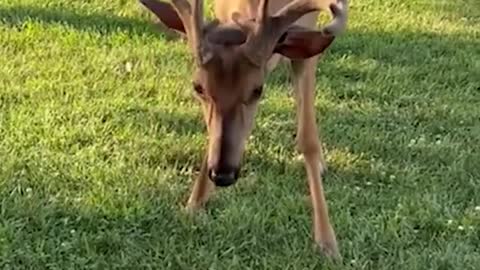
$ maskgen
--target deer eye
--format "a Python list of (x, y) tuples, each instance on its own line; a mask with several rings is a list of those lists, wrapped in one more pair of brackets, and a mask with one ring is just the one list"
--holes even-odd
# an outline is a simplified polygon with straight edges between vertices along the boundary
[(193, 88), (196, 93), (197, 94), (201, 96), (205, 95), (204, 94), (204, 90), (203, 87), (199, 84), (197, 83), (193, 83)]
[(256, 88), (252, 91), (251, 98), (250, 100), (252, 101), (257, 100), (260, 98), (263, 92), (263, 86), (260, 86)]

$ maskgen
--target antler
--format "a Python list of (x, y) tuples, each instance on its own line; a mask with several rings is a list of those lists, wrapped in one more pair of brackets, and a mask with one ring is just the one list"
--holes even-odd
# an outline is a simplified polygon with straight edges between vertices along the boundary
[(213, 55), (210, 49), (208, 44), (205, 40), (203, 36), (203, 29), (204, 25), (203, 14), (203, 0), (192, 0), (193, 7), (192, 11), (190, 4), (187, 0), (172, 0), (172, 4), (177, 11), (179, 16), (182, 21), (185, 28), (190, 47), (194, 54), (196, 61), (198, 65), (203, 65), (212, 59)]
[(323, 32), (326, 34), (337, 36), (343, 32), (347, 25), (348, 15), (348, 4), (347, 0), (337, 0), (337, 4), (332, 4), (330, 5), (330, 9), (333, 15), (333, 19), (332, 22), (327, 25), (323, 28)]
[[(296, 0), (291, 2), (272, 16), (268, 16), (268, 0), (261, 0), (259, 5), (255, 22), (251, 21), (241, 21), (239, 14), (234, 14), (232, 18), (241, 28), (249, 31), (249, 36), (246, 43), (242, 45), (244, 47), (245, 55), (251, 59), (254, 63), (262, 64), (273, 51), (278, 41), (291, 25), (305, 14), (323, 9), (327, 6), (328, 0)], [(337, 35), (346, 27), (347, 17), (347, 0), (338, 0), (330, 5), (330, 9), (334, 17), (331, 23), (326, 26), (322, 31), (328, 35)]]

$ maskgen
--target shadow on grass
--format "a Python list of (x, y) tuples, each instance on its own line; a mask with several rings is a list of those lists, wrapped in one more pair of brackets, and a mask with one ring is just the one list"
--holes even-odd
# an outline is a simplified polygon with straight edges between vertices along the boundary
[[(401, 80), (406, 82), (410, 80), (421, 81), (423, 76), (430, 72), (428, 68), (444, 64), (443, 69), (449, 71), (454, 70), (453, 76), (441, 76), (436, 83), (447, 83), (454, 82), (471, 83), (475, 76), (471, 75), (473, 65), (476, 59), (475, 55), (469, 58), (464, 55), (465, 51), (478, 51), (478, 43), (460, 35), (440, 35), (433, 33), (409, 32), (397, 32), (393, 33), (358, 31), (352, 30), (335, 42), (318, 66), (318, 75), (327, 78), (335, 78), (331, 88), (338, 87), (338, 100), (347, 100), (353, 97), (340, 93), (344, 85), (357, 82), (366, 82), (375, 75), (375, 71), (367, 71), (338, 65), (333, 59), (337, 59), (347, 56), (351, 56), (366, 60), (373, 60), (379, 63), (380, 67), (395, 66), (408, 69)], [(132, 35), (161, 35), (152, 21), (120, 17), (105, 13), (80, 14), (72, 10), (64, 9), (49, 9), (25, 6), (0, 8), (0, 23), (17, 27), (21, 27), (25, 21), (32, 20), (52, 24), (62, 24), (83, 31), (97, 31), (101, 33), (114, 33), (118, 31), (124, 31)], [(133, 124), (150, 126), (159, 123), (168, 130), (181, 136), (188, 133), (199, 132), (201, 125), (201, 118), (193, 119), (186, 115), (166, 114), (162, 111), (151, 112), (147, 109), (140, 109), (140, 111), (127, 113), (124, 121), (135, 120)], [(349, 146), (347, 142), (336, 142), (332, 138), (336, 132), (330, 127), (339, 122), (347, 125), (356, 118), (348, 113), (337, 112), (332, 119), (326, 111), (326, 121), (320, 126), (328, 132), (323, 132), (327, 142), (331, 144), (333, 148)], [(272, 74), (268, 81), (273, 86), (283, 86), (289, 82), (286, 69), (284, 68)], [(382, 128), (375, 129), (363, 129), (357, 136), (368, 136), (382, 132)], [(283, 118), (293, 117), (293, 113), (280, 110), (272, 112)], [(376, 116), (367, 116), (363, 117), (368, 120), (360, 125), (374, 124)], [(188, 154), (176, 161), (172, 158), (172, 162), (193, 162)], [(268, 138), (279, 145), (284, 144), (285, 139)], [(356, 151), (361, 152), (369, 152), (373, 150), (357, 146)], [(444, 62), (436, 62), (439, 58), (453, 60)], [(376, 149), (382, 153), (374, 153), (375, 156), (383, 155), (387, 152)], [(450, 118), (451, 122), (456, 122), (461, 116)], [(426, 161), (435, 155), (427, 156), (421, 160)], [(418, 67), (426, 67), (424, 71), (420, 72)], [(393, 159), (398, 157), (394, 154), (390, 154)], [(415, 128), (415, 126), (406, 126), (406, 128)], [(379, 141), (389, 140), (385, 137)], [(376, 103), (381, 107), (380, 101)], [(449, 121), (447, 117), (443, 120)], [(293, 126), (289, 129), (294, 130)]]
[[(135, 268), (140, 263), (183, 268), (194, 265), (204, 268), (213, 264), (231, 264), (239, 258), (250, 264), (270, 261), (289, 263), (286, 259), (270, 257), (279, 256), (296, 261), (296, 266), (301, 263), (320, 266), (324, 263), (310, 247), (310, 209), (304, 201), (308, 193), (307, 182), (301, 165), (272, 158), (270, 154), (262, 151), (255, 153), (248, 153), (245, 170), (255, 172), (255, 176), (248, 175), (240, 180), (239, 185), (233, 189), (222, 189), (207, 206), (207, 215), (201, 215), (193, 221), (180, 212), (192, 184), (176, 178), (160, 184), (147, 184), (126, 171), (104, 181), (114, 184), (125, 178), (138, 183), (126, 188), (121, 184), (117, 188), (104, 188), (101, 192), (92, 186), (91, 192), (98, 193), (102, 202), (75, 202), (74, 198), (56, 200), (49, 186), (37, 186), (31, 191), (20, 191), (20, 187), (2, 187), (2, 193), (10, 199), (4, 200), (1, 213), (4, 226), (9, 229), (3, 234), (4, 256), (11, 265), (29, 265), (36, 268), (42, 268), (46, 265), (72, 266), (121, 267)], [(327, 177), (326, 187), (332, 214), (344, 256), (349, 259), (355, 258), (357, 252), (361, 252), (370, 263), (381, 264), (382, 258), (397, 258), (404, 249), (425, 248), (425, 244), (432, 245), (431, 239), (445, 233), (435, 220), (423, 221), (418, 219), (419, 212), (409, 213), (409, 222), (403, 222), (396, 230), (381, 228), (382, 238), (371, 240), (373, 224), (380, 223), (375, 217), (378, 213), (394, 222), (394, 209), (407, 189), (398, 183), (389, 187), (379, 185), (381, 176), (368, 170), (350, 171), (334, 168)], [(407, 234), (410, 230), (427, 227), (415, 236), (401, 235), (419, 244), (411, 245), (398, 241), (398, 231)], [(47, 171), (37, 172), (33, 169), (30, 176), (52, 178)], [(352, 189), (363, 187), (366, 195), (355, 195)], [(229, 249), (234, 249), (235, 256), (219, 255)], [(361, 184), (361, 179), (373, 182), (374, 186), (366, 187)], [(196, 155), (192, 150), (183, 150), (180, 155)], [(278, 136), (270, 144), (285, 143)], [(358, 251), (348, 246), (350, 241), (355, 241)], [(410, 199), (415, 198), (414, 191), (409, 191)], [(383, 193), (377, 198), (369, 197), (376, 193)]]
[[(411, 80), (420, 82), (432, 75), (431, 67), (436, 68), (440, 72), (445, 72), (445, 76), (440, 76), (435, 83), (442, 85), (472, 82), (480, 77), (480, 71), (476, 68), (476, 62), (480, 61), (480, 43), (462, 34), (450, 34), (440, 35), (436, 33), (416, 32), (374, 32), (349, 30), (344, 36), (338, 38), (322, 57), (317, 66), (317, 78), (322, 78), (328, 81), (332, 78), (336, 78), (333, 87), (339, 88), (340, 93), (345, 84), (360, 82), (369, 83), (369, 80), (383, 70), (394, 69), (401, 70)], [(289, 70), (288, 65), (282, 64), (280, 69), (269, 75), (269, 83), (276, 87), (290, 85)], [(365, 69), (352, 68), (345, 64), (339, 65), (338, 60), (345, 57), (351, 57), (365, 65)], [(477, 52), (467, 56), (466, 52)], [(317, 87), (322, 88), (321, 83)], [(376, 84), (371, 87), (378, 87)]]
[[(14, 6), (12, 7), (0, 7), (0, 23), (15, 27), (22, 27), (25, 22), (30, 21), (34, 21), (49, 24), (58, 24), (77, 29), (81, 31), (93, 31), (105, 34), (109, 34), (117, 32), (126, 32), (132, 35), (142, 35), (146, 34), (153, 35), (160, 35), (153, 21), (147, 21), (137, 19), (118, 16), (104, 12), (97, 12), (89, 14), (82, 14), (77, 11), (66, 9), (52, 8), (52, 9), (29, 6)], [(142, 8), (139, 4), (138, 9)]]
[[(54, 263), (63, 263), (73, 265), (94, 265), (100, 268), (110, 266), (138, 266), (138, 262), (168, 264), (176, 268), (202, 263), (207, 267), (218, 253), (221, 258), (235, 244), (243, 244), (234, 250), (241, 259), (252, 260), (250, 246), (244, 244), (250, 235), (256, 236), (254, 250), (261, 255), (253, 260), (259, 262), (276, 252), (291, 260), (319, 263), (315, 255), (304, 256), (302, 237), (309, 241), (308, 233), (298, 233), (310, 225), (305, 221), (308, 216), (304, 209), (276, 207), (276, 202), (288, 195), (308, 194), (304, 171), (301, 165), (274, 157), (283, 154), (269, 152), (279, 145), (294, 156), (292, 133), (295, 129), (294, 124), (282, 127), (281, 132), (273, 132), (270, 126), (255, 128), (256, 143), (259, 148), (247, 153), (245, 163), (246, 183), (239, 184), (238, 193), (225, 192), (212, 201), (210, 220), (201, 225), (193, 224), (179, 214), (177, 206), (185, 200), (192, 181), (176, 184), (172, 182), (150, 186), (140, 182), (129, 189), (126, 197), (112, 195), (111, 201), (91, 202), (109, 208), (77, 210), (74, 205), (62, 205), (54, 202), (54, 192), (48, 187), (39, 187), (39, 195), (17, 194), (18, 186), (4, 187), (5, 199), (0, 212), (4, 218), (7, 236), (2, 242), (11, 265), (30, 265), (37, 268)], [(396, 168), (443, 168), (460, 156), (465, 144), (457, 152), (446, 148), (439, 151), (429, 147), (418, 153), (407, 148), (402, 134), (416, 135), (411, 115), (400, 118), (387, 110), (392, 107), (382, 107), (381, 120), (378, 114), (366, 113), (359, 117), (354, 112), (325, 110), (321, 126), (323, 138), (329, 150), (351, 148), (354, 155), (365, 153), (364, 166), (350, 171), (342, 167), (331, 166), (326, 185), (336, 189), (330, 201), (345, 200), (332, 209), (353, 213), (358, 210), (344, 209), (353, 205), (367, 213), (395, 206), (400, 197), (418, 192), (426, 193), (432, 181), (420, 182), (419, 186), (411, 187), (405, 182), (385, 183), (396, 187), (380, 190), (386, 204), (372, 203), (376, 198), (344, 198), (355, 188), (368, 180), (376, 185), (387, 179), (369, 167), (370, 157), (380, 158)], [(403, 67), (434, 66), (436, 57), (455, 59), (462, 53), (459, 49), (472, 48), (476, 43), (454, 36), (445, 37), (427, 33), (378, 33), (353, 31), (337, 41), (329, 51), (327, 58), (339, 58), (347, 54), (375, 60), (383, 64)], [(47, 10), (24, 7), (0, 9), (1, 23), (19, 27), (28, 19), (64, 24), (85, 31), (98, 31), (102, 33), (125, 31), (132, 35), (159, 34), (150, 23), (103, 14), (82, 15), (68, 10)], [(135, 126), (140, 134), (149, 133), (150, 127), (158, 124), (163, 133), (172, 133), (176, 136), (186, 136), (203, 131), (200, 117), (144, 108), (135, 108), (119, 113), (120, 125)], [(180, 147), (168, 153), (168, 158), (161, 161), (153, 155), (147, 156), (145, 162), (147, 167), (155, 168), (158, 164), (175, 167), (179, 164), (199, 164), (201, 155), (196, 149), (184, 149)], [(367, 80), (373, 73), (339, 67), (327, 59), (319, 67), (319, 76), (340, 76), (338, 84)], [(470, 175), (479, 175), (473, 163), (460, 172), (451, 172), (450, 177), (439, 178), (440, 186), (452, 179), (465, 190), (470, 185), (465, 183)], [(451, 123), (446, 127), (454, 132), (460, 116), (457, 111), (433, 123), (427, 119), (419, 124), (433, 134), (435, 123)], [(275, 224), (275, 211), (289, 212), (281, 220), (290, 220), (289, 214), (294, 213), (294, 227), (300, 223), (300, 229), (293, 230), (287, 226)], [(43, 179), (56, 178), (48, 170), (48, 160), (39, 162), (43, 166), (42, 171), (35, 167), (26, 175)], [(262, 118), (272, 113), (279, 119), (293, 119), (294, 113), (284, 108), (274, 108), (261, 113)], [(241, 196), (246, 194), (249, 199), (261, 198), (270, 204), (261, 209), (245, 207), (249, 202)], [(444, 228), (433, 226), (432, 230), (422, 233), (420, 247)], [(238, 216), (217, 210), (235, 202), (240, 204)], [(471, 59), (467, 59), (467, 63), (458, 69), (457, 63), (448, 64), (444, 67), (459, 73), (468, 72)], [(377, 246), (365, 244), (362, 248), (382, 257), (384, 251)], [(473, 188), (458, 199), (474, 198), (477, 189)], [(122, 178), (130, 179), (132, 173), (117, 176), (105, 182), (113, 183)], [(340, 239), (354, 239), (355, 232), (350, 231), (340, 234)], [(397, 238), (387, 235), (377, 241), (396, 243)], [(286, 81), (276, 75), (270, 81), (283, 85)], [(289, 236), (290, 243), (286, 245), (280, 237)], [(275, 184), (262, 182), (262, 179), (277, 180)], [(287, 253), (291, 244), (295, 259)], [(25, 177), (14, 171), (11, 177)], [(169, 184), (181, 186), (178, 190), (170, 188)], [(345, 230), (357, 227), (343, 224)], [(352, 259), (355, 251), (346, 249)], [(412, 74), (405, 74), (403, 80), (407, 81)], [(348, 191), (344, 195), (341, 186), (346, 186)], [(255, 171), (255, 180), (247, 174)], [(392, 251), (396, 247), (386, 244)], [(212, 260), (201, 260), (204, 256)], [(255, 217), (260, 213), (264, 218)]]
[[(374, 53), (370, 58), (385, 61), (390, 63), (399, 64), (398, 60), (403, 60), (407, 62), (414, 60), (424, 60), (426, 57), (424, 53), (429, 53), (428, 57), (443, 56), (447, 57), (455, 56), (454, 52), (467, 47), (474, 48), (479, 43), (466, 41), (464, 35), (439, 35), (435, 33), (404, 32), (386, 33), (367, 32), (350, 30), (347, 34), (336, 40), (328, 51), (328, 54), (352, 55), (360, 55), (366, 51)], [(0, 7), (0, 22), (7, 25), (19, 27), (25, 22), (31, 20), (51, 24), (59, 24), (85, 31), (98, 31), (102, 33), (108, 33), (124, 31), (134, 35), (142, 35), (146, 33), (153, 35), (158, 35), (164, 32), (156, 26), (156, 21), (152, 19), (143, 20), (118, 16), (104, 12), (100, 13), (82, 14), (77, 11), (66, 9), (51, 9), (27, 6)], [(413, 53), (419, 57), (407, 57)], [(144, 8), (139, 4), (138, 9)]]
[[(386, 33), (349, 30), (347, 34), (337, 39), (329, 49), (317, 68), (319, 76), (331, 74), (343, 74), (346, 80), (365, 80), (368, 74), (354, 70), (340, 69), (331, 63), (330, 59), (351, 55), (369, 60), (373, 60), (392, 66), (412, 67), (432, 63), (439, 58), (455, 59), (466, 50), (478, 50), (478, 42), (466, 39), (464, 35), (439, 35), (435, 33), (405, 32)], [(15, 6), (11, 7), (0, 8), (0, 23), (20, 28), (26, 21), (32, 20), (50, 24), (60, 24), (83, 31), (95, 31), (106, 34), (114, 33), (119, 31), (128, 33), (133, 36), (148, 34), (169, 39), (176, 38), (159, 27), (153, 19), (147, 19), (143, 20), (118, 16), (106, 13), (100, 13), (82, 14), (77, 11), (65, 9), (51, 9), (27, 6)], [(286, 77), (288, 69), (283, 66), (275, 73), (271, 74), (269, 82), (275, 85), (282, 85), (290, 80)], [(471, 68), (471, 66), (461, 66), (455, 65), (455, 68)], [(140, 3), (137, 8), (142, 9)], [(475, 59), (469, 59), (473, 63)]]
[(423, 4), (425, 9), (433, 9), (442, 14), (452, 17), (452, 20), (461, 20), (465, 23), (480, 23), (480, 6), (476, 0), (461, 0), (459, 1), (440, 1), (432, 2), (426, 1)]
[[(6, 248), (2, 255), (13, 265), (27, 264), (36, 268), (42, 268), (46, 265), (59, 268), (115, 267), (134, 268), (140, 264), (154, 264), (179, 269), (194, 265), (198, 268), (207, 268), (214, 264), (227, 266), (240, 259), (250, 264), (259, 264), (263, 261), (287, 264), (295, 260), (295, 266), (304, 269), (315, 266), (321, 267), (325, 262), (311, 249), (310, 212), (307, 201), (308, 189), (303, 166), (291, 160), (294, 152), (290, 132), (294, 130), (293, 124), (276, 133), (270, 126), (255, 128), (255, 144), (260, 147), (247, 151), (242, 179), (235, 188), (223, 189), (207, 204), (207, 213), (191, 220), (180, 211), (191, 189), (192, 177), (178, 174), (161, 183), (155, 182), (155, 175), (135, 175), (135, 167), (130, 165), (122, 170), (99, 180), (111, 185), (79, 184), (88, 186), (79, 192), (80, 201), (70, 198), (56, 199), (55, 191), (59, 187), (47, 181), (41, 181), (29, 192), (13, 181), (0, 189), (1, 195), (6, 198), (2, 203), (0, 214), (7, 229), (2, 244)], [(420, 211), (421, 196), (428, 196), (432, 181), (426, 180), (415, 186), (398, 175), (399, 181), (393, 181), (371, 169), (368, 163), (371, 155), (402, 165), (400, 152), (408, 151), (405, 145), (390, 143), (385, 151), (379, 151), (364, 143), (356, 143), (361, 138), (376, 134), (381, 138), (371, 144), (390, 142), (390, 132), (402, 133), (402, 125), (389, 131), (374, 125), (349, 123), (354, 112), (340, 112), (325, 118), (323, 136), (330, 150), (356, 145), (351, 153), (363, 163), (350, 169), (332, 164), (325, 186), (332, 215), (344, 257), (350, 260), (362, 252), (362, 259), (373, 265), (381, 265), (385, 257), (392, 261), (402, 259), (404, 250), (414, 251), (439, 248), (432, 239), (441, 237), (446, 241), (451, 235), (434, 215), (441, 216), (442, 212), (433, 206), (425, 206)], [(162, 133), (168, 132), (180, 137), (199, 132), (201, 119), (193, 116), (154, 109), (134, 108), (121, 112), (120, 125), (137, 125), (134, 130), (141, 134), (149, 133), (151, 126), (158, 123)], [(159, 165), (174, 168), (180, 163), (199, 164), (201, 154), (198, 149), (178, 147), (169, 151), (167, 160), (144, 159), (143, 167), (154, 169)], [(49, 160), (41, 160), (19, 175), (12, 171), (13, 177), (65, 180), (51, 172)], [(407, 221), (397, 221), (397, 203), (403, 203), (406, 196), (411, 207)], [(335, 123), (352, 125), (347, 131), (354, 133), (354, 138), (336, 138)], [(286, 109), (270, 108), (260, 116), (265, 117), (272, 113), (280, 119), (291, 118), (292, 112)], [(435, 153), (426, 152), (426, 156), (405, 163), (411, 168), (424, 166)], [(453, 177), (462, 189), (466, 189), (465, 176), (460, 174)], [(474, 198), (477, 190), (473, 189), (459, 199)], [(463, 243), (474, 247), (474, 239), (465, 239)], [(66, 179), (82, 181), (78, 176), (66, 175)], [(454, 192), (436, 193), (440, 196), (454, 196)], [(368, 113), (366, 118), (373, 123), (376, 116)], [(235, 256), (225, 255), (226, 250), (233, 250)], [(382, 222), (389, 222), (388, 226), (398, 226), (384, 228)], [(284, 153), (277, 152), (275, 146), (280, 146)], [(93, 199), (83, 192), (95, 193)], [(359, 152), (366, 152), (366, 156), (360, 157)], [(363, 191), (355, 193), (355, 189), (360, 187)], [(468, 205), (468, 200), (457, 204)], [(448, 179), (444, 178), (439, 181), (444, 184)], [(149, 147), (145, 152), (155, 151)], [(373, 186), (365, 185), (368, 180)], [(125, 184), (125, 178), (132, 184)]]

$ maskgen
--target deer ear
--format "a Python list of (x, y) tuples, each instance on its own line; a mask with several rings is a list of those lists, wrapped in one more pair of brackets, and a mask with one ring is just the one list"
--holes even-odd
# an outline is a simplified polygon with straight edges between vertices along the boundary
[(140, 0), (140, 3), (156, 15), (156, 16), (165, 26), (178, 32), (185, 33), (185, 29), (183, 23), (180, 18), (178, 14), (171, 4), (154, 0)]
[(310, 30), (298, 27), (296, 27), (287, 31), (280, 40), (277, 44), (274, 50), (274, 53), (277, 53), (291, 59), (304, 59), (309, 58), (322, 53), (329, 47), (334, 40), (335, 36), (326, 34), (320, 31)]

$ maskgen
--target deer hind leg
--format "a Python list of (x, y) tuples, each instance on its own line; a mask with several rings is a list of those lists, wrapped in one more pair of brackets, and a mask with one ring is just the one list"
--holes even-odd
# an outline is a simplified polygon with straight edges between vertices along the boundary
[(194, 183), (192, 191), (186, 206), (187, 210), (191, 211), (195, 211), (203, 207), (207, 201), (211, 192), (214, 188), (213, 183), (209, 180), (208, 175), (207, 161), (208, 159), (206, 154), (201, 165), (200, 173)]
[(313, 208), (313, 225), (314, 239), (326, 256), (339, 257), (335, 233), (330, 223), (327, 205), (322, 184), (322, 175), (325, 169), (325, 163), (317, 129), (314, 103), (315, 91), (315, 70), (318, 57), (314, 57), (304, 60), (298, 60), (292, 61), (292, 66), (297, 115), (297, 147), (299, 152), (303, 155), (309, 186), (311, 201)]

